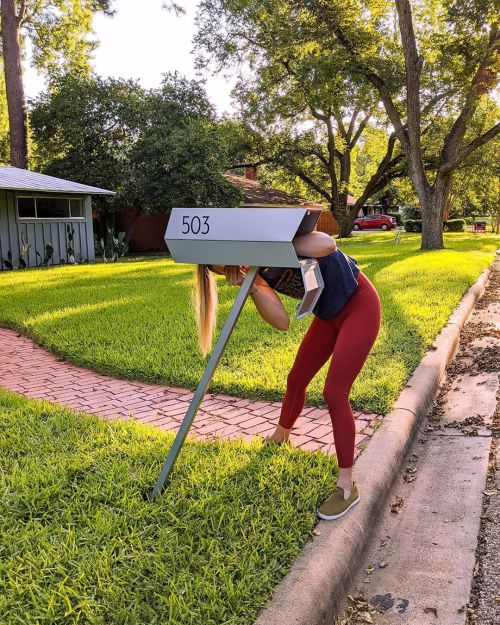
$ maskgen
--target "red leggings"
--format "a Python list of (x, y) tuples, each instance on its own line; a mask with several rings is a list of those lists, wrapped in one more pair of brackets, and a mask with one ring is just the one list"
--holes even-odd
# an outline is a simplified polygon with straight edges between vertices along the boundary
[(332, 421), (334, 439), (339, 467), (351, 467), (354, 462), (355, 424), (353, 413), (348, 399), (351, 387), (362, 368), (379, 332), (381, 320), (381, 305), (379, 296), (374, 286), (365, 274), (360, 271), (357, 277), (358, 285), (346, 304), (338, 314), (326, 321), (314, 318), (300, 345), (292, 368), (287, 377), (287, 387), (278, 424), (290, 430), (303, 409), (308, 384), (331, 356), (333, 357), (329, 366), (323, 393)]

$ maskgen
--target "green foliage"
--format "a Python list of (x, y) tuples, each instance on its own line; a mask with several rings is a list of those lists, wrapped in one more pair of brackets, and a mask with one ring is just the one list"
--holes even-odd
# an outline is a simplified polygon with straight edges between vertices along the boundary
[(31, 248), (31, 244), (28, 240), (26, 235), (24, 229), (21, 232), (21, 242), (19, 258), (19, 262), (20, 268), (25, 269), (28, 265), (28, 261), (29, 263), (28, 257), (29, 249)]
[[(49, 271), (5, 272), (0, 275), (0, 325), (13, 327), (34, 338), (38, 343), (77, 364), (121, 377), (194, 389), (201, 378), (206, 364), (197, 347), (195, 318), (192, 306), (193, 268), (164, 258), (160, 260), (128, 259), (116, 263), (55, 267)], [(343, 241), (341, 248), (358, 260), (361, 268), (373, 282), (381, 297), (383, 312), (382, 326), (376, 342), (351, 392), (351, 402), (355, 410), (388, 411), (425, 351), (435, 338), (465, 291), (491, 261), (500, 242), (500, 237), (490, 234), (444, 233), (448, 250), (436, 252), (419, 252), (419, 235), (404, 233), (398, 246), (394, 245), (394, 232), (363, 235), (348, 243)], [(310, 317), (291, 323), (288, 333), (278, 332), (261, 319), (251, 302), (247, 302), (215, 374), (210, 391), (246, 397), (261, 397), (276, 401), (282, 400), (288, 371), (291, 367), (299, 344), (311, 321)], [(220, 277), (217, 335), (221, 329), (238, 290)], [(309, 405), (323, 405), (322, 389), (326, 373), (326, 366), (310, 384), (308, 398)], [(295, 311), (295, 301), (283, 296), (283, 302), (290, 316)]]
[(38, 264), (39, 267), (48, 267), (50, 261), (52, 260), (54, 249), (53, 245), (51, 243), (47, 243), (45, 246), (45, 251), (43, 259), (42, 257), (38, 251), (36, 253), (37, 259), (39, 257), (40, 261)]
[(66, 75), (52, 82), (49, 90), (41, 94), (31, 103), (30, 122), (36, 147), (33, 157), (37, 169), (47, 174), (99, 187), (118, 191), (119, 199), (107, 196), (93, 198), (94, 207), (101, 210), (113, 210), (118, 202), (127, 203), (133, 202), (135, 198), (124, 193), (124, 185), (132, 176), (129, 159), (131, 150), (143, 125), (146, 93), (136, 82), (119, 79), (104, 79), (97, 77), (89, 79)]
[(8, 250), (6, 259), (4, 258), (1, 259), (4, 267), (7, 270), (12, 270), (14, 269), (13, 260), (13, 256), (11, 250)]
[(67, 75), (54, 82), (49, 90), (32, 103), (31, 123), (37, 146), (35, 157), (39, 168), (45, 173), (117, 191), (117, 196), (94, 199), (94, 206), (105, 212), (132, 205), (146, 212), (152, 210), (168, 210), (174, 206), (236, 205), (241, 201), (241, 193), (222, 176), (227, 163), (228, 144), (225, 131), (221, 130), (201, 84), (195, 81), (188, 81), (174, 74), (165, 76), (161, 89), (146, 91), (133, 81), (97, 78), (85, 79)]
[(108, 228), (107, 231), (106, 243), (103, 238), (98, 239), (97, 235), (94, 235), (94, 244), (95, 254), (101, 256), (104, 262), (117, 262), (119, 258), (125, 256), (129, 249), (129, 247), (125, 241), (126, 237), (125, 232), (121, 232), (116, 235), (113, 228)]
[(272, 449), (258, 441), (197, 441), (187, 438), (165, 493), (154, 502), (148, 497), (174, 436), (131, 421), (127, 422), (106, 422), (44, 402), (37, 402), (0, 390), (0, 549), (2, 553), (0, 583), (0, 619), (1, 623), (48, 624), (206, 625), (211, 624), (251, 625), (305, 544), (316, 521), (316, 508), (335, 486), (337, 470), (335, 458), (288, 447)]
[(96, 41), (92, 37), (92, 19), (94, 14), (101, 13), (112, 15), (112, 0), (48, 0), (44, 2), (37, 0), (26, 0), (25, 16), (22, 22), (22, 40), (30, 39), (33, 65), (39, 72), (44, 72), (52, 78), (62, 73), (71, 73), (77, 75), (88, 75), (91, 70), (91, 56), (97, 45)]
[(453, 220), (449, 220), (445, 221), (444, 225), (444, 229), (448, 231), (459, 232), (463, 232), (465, 229), (465, 224), (466, 222), (462, 219), (451, 219)]
[(189, 81), (174, 74), (167, 74), (160, 89), (150, 91), (147, 100), (147, 124), (134, 146), (130, 158), (134, 173), (133, 184), (147, 209), (164, 210), (177, 206), (225, 206), (238, 205), (242, 199), (242, 193), (224, 178), (223, 173), (229, 164), (228, 160), (226, 136), (217, 123), (214, 112), (200, 83)]
[(403, 225), (403, 221), (402, 216), (400, 213), (396, 213), (388, 212), (386, 214), (391, 217), (393, 217), (396, 221), (397, 226), (399, 226)]
[[(294, 193), (298, 192), (330, 205), (343, 230), (350, 233), (350, 226), (343, 228), (357, 215), (357, 209), (347, 209), (347, 197), (349, 193), (362, 198), (363, 203), (382, 189), (391, 178), (402, 173), (402, 159), (398, 149), (389, 144), (385, 117), (380, 115), (374, 92), (355, 74), (346, 72), (345, 55), (320, 44), (306, 7), (297, 10), (296, 3), (267, 0), (235, 2), (228, 0), (202, 0), (199, 11), (197, 42), (208, 58), (198, 60), (206, 66), (211, 58), (221, 68), (231, 64), (239, 67), (243, 61), (251, 69), (242, 75), (235, 90), (243, 118), (260, 138), (250, 147), (246, 162), (250, 160), (272, 164), (265, 173), (265, 180)], [(387, 152), (387, 159), (382, 170), (378, 169)]]
[(422, 220), (420, 219), (408, 219), (404, 221), (404, 227), (407, 232), (421, 232), (422, 230)]

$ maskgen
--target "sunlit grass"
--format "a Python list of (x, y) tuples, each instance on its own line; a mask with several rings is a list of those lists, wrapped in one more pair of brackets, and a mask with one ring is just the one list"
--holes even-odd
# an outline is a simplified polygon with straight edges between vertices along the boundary
[(334, 487), (337, 469), (334, 458), (293, 448), (263, 447), (261, 442), (186, 442), (164, 495), (153, 502), (147, 497), (174, 436), (132, 422), (110, 423), (0, 391), (0, 623), (29, 625), (83, 623), (91, 625), (162, 625), (251, 624), (295, 558), (315, 523), (316, 508)]
[[(176, 264), (167, 259), (135, 259), (116, 264), (61, 267), (0, 274), (0, 324), (14, 327), (31, 336), (40, 344), (78, 364), (109, 374), (194, 389), (202, 374), (205, 362), (197, 350), (195, 326), (191, 303), (193, 267)], [(446, 250), (420, 252), (420, 234), (403, 233), (400, 245), (394, 244), (394, 233), (363, 233), (348, 241), (341, 241), (340, 247), (356, 258), (379, 292), (383, 306), (381, 331), (364, 367), (350, 392), (353, 408), (385, 413), (467, 289), (490, 262), (500, 242), (500, 237), (489, 234), (445, 233)], [(249, 301), (218, 367), (210, 391), (281, 400), (287, 375), (302, 337), (310, 322), (310, 317), (293, 323), (287, 333), (276, 331), (261, 320)], [(219, 332), (237, 291), (219, 278), (220, 299)], [(310, 385), (308, 403), (321, 404), (325, 367)], [(292, 316), (296, 301), (284, 297), (283, 301)]]

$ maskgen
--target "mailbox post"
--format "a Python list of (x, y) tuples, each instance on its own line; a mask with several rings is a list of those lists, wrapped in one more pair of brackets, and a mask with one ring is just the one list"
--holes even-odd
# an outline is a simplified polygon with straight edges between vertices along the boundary
[(293, 208), (174, 208), (170, 217), (165, 239), (174, 260), (183, 263), (235, 265), (249, 265), (247, 273), (212, 353), (152, 492), (153, 499), (162, 491), (210, 383), (223, 351), (230, 337), (257, 274), (260, 266), (289, 267), (301, 267), (305, 292), (304, 298), (297, 307), (297, 318), (301, 318), (311, 311), (321, 293), (323, 285), (319, 268), (314, 260), (299, 260), (292, 243), (295, 236), (312, 232), (321, 213), (319, 209)]

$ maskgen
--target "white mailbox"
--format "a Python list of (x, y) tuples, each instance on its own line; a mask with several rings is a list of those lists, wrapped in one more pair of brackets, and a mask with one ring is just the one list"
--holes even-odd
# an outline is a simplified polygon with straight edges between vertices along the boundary
[(304, 296), (297, 308), (297, 318), (303, 317), (312, 310), (323, 289), (323, 282), (318, 263), (313, 259), (298, 259), (292, 241), (296, 236), (312, 232), (322, 211), (318, 209), (294, 208), (173, 208), (165, 235), (165, 239), (174, 260), (181, 263), (235, 265), (248, 265), (248, 271), (225, 323), (221, 331), (202, 378), (197, 388), (152, 492), (155, 498), (163, 489), (205, 393), (208, 388), (224, 348), (231, 334), (260, 267), (300, 267), (304, 286)]
[(299, 267), (299, 262), (291, 241), (295, 236), (311, 232), (314, 228), (321, 213), (321, 209), (291, 208), (173, 208), (165, 236), (165, 241), (175, 261), (188, 263), (288, 267)]

